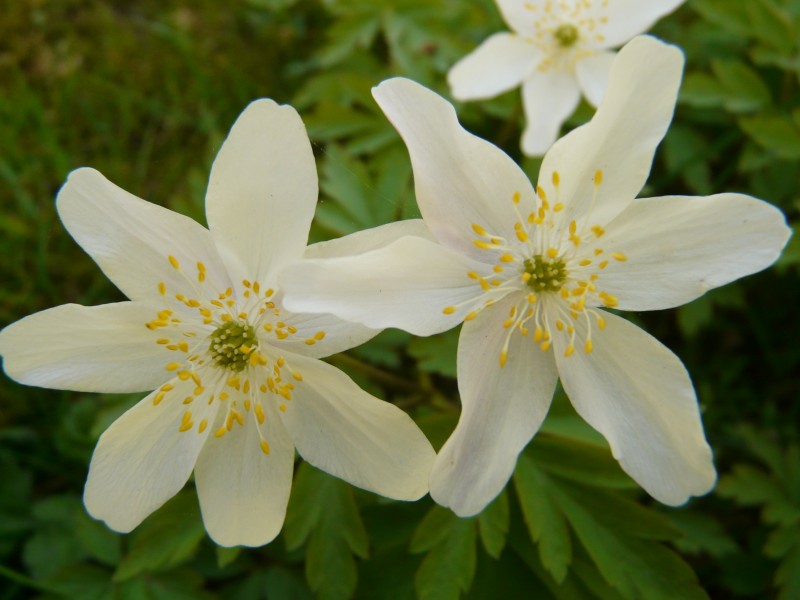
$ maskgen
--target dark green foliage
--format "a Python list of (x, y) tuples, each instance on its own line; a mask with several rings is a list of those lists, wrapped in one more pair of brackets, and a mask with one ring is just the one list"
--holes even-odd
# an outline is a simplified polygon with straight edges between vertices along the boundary
[[(369, 600), (521, 598), (574, 599), (800, 597), (800, 349), (798, 339), (800, 241), (796, 235), (776, 268), (717, 290), (677, 310), (631, 315), (683, 358), (695, 382), (721, 478), (714, 494), (676, 510), (655, 504), (620, 470), (601, 437), (578, 418), (560, 392), (542, 429), (522, 455), (508, 489), (480, 515), (464, 520), (428, 500), (405, 504), (379, 499), (299, 462), (284, 531), (265, 548), (218, 549), (206, 538), (192, 484), (128, 535), (118, 535), (86, 515), (80, 498), (92, 449), (103, 429), (141, 396), (107, 396), (42, 390), (0, 380), (0, 599), (63, 598), (131, 600), (360, 598)], [(395, 220), (418, 217), (406, 148), (370, 96), (370, 88), (390, 76), (408, 76), (446, 95), (445, 74), (450, 66), (503, 24), (492, 0), (287, 0), (110, 2), (22, 0), (2, 4), (0, 31), (0, 327), (38, 310), (63, 303), (100, 304), (122, 298), (60, 226), (52, 201), (69, 170), (90, 165), (130, 192), (203, 221), (203, 200), (209, 165), (237, 114), (255, 97), (266, 96), (296, 106), (307, 125), (317, 156), (321, 195), (311, 239), (323, 240)], [(740, 192), (760, 197), (782, 208), (796, 229), (800, 204), (800, 5), (796, 0), (690, 0), (653, 30), (686, 51), (687, 72), (674, 122), (658, 154), (644, 195)], [(390, 330), (361, 347), (329, 359), (366, 389), (410, 412), (438, 450), (458, 420), (455, 331), (425, 339)], [(519, 156), (522, 115), (518, 91), (489, 101), (456, 106), (466, 128), (502, 147), (535, 179), (540, 162)], [(592, 116), (584, 104), (567, 124), (573, 128)]]

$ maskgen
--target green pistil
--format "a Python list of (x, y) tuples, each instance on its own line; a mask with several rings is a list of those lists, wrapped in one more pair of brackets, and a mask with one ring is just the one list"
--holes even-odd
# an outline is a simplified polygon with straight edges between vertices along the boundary
[(235, 321), (229, 321), (217, 328), (211, 335), (209, 347), (213, 362), (218, 366), (237, 372), (243, 371), (247, 365), (250, 356), (255, 349), (257, 342), (255, 331), (249, 324)]
[(556, 292), (560, 290), (566, 281), (567, 275), (565, 262), (561, 258), (549, 259), (537, 254), (531, 259), (525, 259), (524, 264), (525, 272), (531, 276), (526, 283), (534, 292)]
[(578, 28), (570, 24), (562, 24), (555, 30), (554, 35), (560, 46), (566, 48), (575, 44), (579, 37), (579, 32)]

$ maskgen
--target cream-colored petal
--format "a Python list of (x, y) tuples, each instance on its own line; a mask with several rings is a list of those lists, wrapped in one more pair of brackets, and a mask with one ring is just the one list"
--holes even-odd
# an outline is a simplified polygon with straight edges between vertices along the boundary
[(407, 219), (386, 224), (360, 231), (338, 238), (310, 245), (306, 248), (303, 258), (330, 258), (351, 256), (383, 247), (403, 237), (409, 236), (420, 237), (436, 241), (423, 219)]
[[(233, 423), (233, 428), (220, 437), (210, 437), (197, 460), (195, 478), (204, 524), (211, 538), (219, 545), (227, 547), (238, 546), (261, 546), (273, 540), (282, 529), (291, 487), (294, 459), (294, 446), (279, 416), (273, 396), (262, 397), (265, 420), (260, 426), (253, 411), (246, 411), (244, 426)], [(223, 407), (213, 428), (214, 433), (224, 424), (227, 410)], [(262, 439), (267, 443), (269, 454), (265, 453), (260, 445)]]
[[(587, 355), (580, 347), (572, 356), (564, 357), (568, 337), (561, 335), (554, 336), (554, 349), (563, 386), (577, 412), (607, 439), (614, 455), (624, 470), (652, 496), (664, 504), (681, 505), (690, 497), (707, 493), (714, 485), (716, 477), (711, 450), (705, 439), (696, 397), (689, 376), (679, 359), (663, 345), (633, 324), (612, 314), (605, 314), (606, 330), (594, 332), (594, 351)], [(584, 340), (586, 322), (580, 319), (576, 322), (577, 340)]]
[[(431, 496), (438, 503), (450, 508), (457, 514), (464, 517), (477, 514), (501, 492), (513, 472), (518, 456), (538, 429), (547, 414), (557, 380), (557, 374), (552, 353), (541, 351), (538, 345), (533, 343), (531, 335), (523, 336), (517, 330), (508, 338), (509, 330), (502, 325), (520, 297), (509, 297), (482, 312), (477, 318), (464, 324), (458, 346), (458, 377), (462, 406), (462, 413), (456, 429), (440, 451), (431, 474)], [(509, 342), (506, 365), (501, 368), (499, 358), (507, 338)]]
[(521, 143), (523, 152), (530, 156), (542, 156), (557, 138), (564, 121), (574, 112), (580, 100), (580, 92), (574, 75), (563, 71), (551, 71), (541, 72), (537, 71), (525, 81), (522, 90), (526, 119), (526, 124)]
[(267, 283), (286, 262), (297, 259), (303, 254), (318, 195), (317, 175), (312, 149), (304, 126), (297, 112), (290, 106), (277, 104), (271, 100), (261, 99), (250, 104), (237, 119), (213, 163), (206, 198), (206, 214), (212, 234), (234, 280), (249, 279)]
[(686, 0), (609, 0), (606, 8), (602, 10), (602, 14), (608, 21), (598, 29), (604, 37), (603, 45), (608, 48), (616, 47), (625, 43), (637, 35), (648, 31), (657, 20), (677, 9)]
[[(175, 388), (164, 394), (157, 389), (122, 415), (101, 435), (92, 457), (84, 493), (84, 502), (88, 511), (94, 518), (104, 520), (112, 530), (127, 533), (179, 491), (189, 478), (198, 455), (209, 434), (219, 403), (209, 405), (205, 396), (195, 397), (193, 393), (196, 386), (191, 378), (184, 382), (177, 378), (169, 383)], [(184, 404), (184, 398), (195, 398), (190, 405)], [(160, 394), (164, 396), (155, 406), (154, 401)], [(180, 431), (182, 425), (191, 425), (186, 431)], [(190, 417), (184, 420), (188, 410)]]
[(147, 329), (145, 323), (154, 320), (159, 309), (131, 302), (88, 307), (72, 304), (55, 307), (29, 316), (8, 326), (0, 332), (0, 353), (6, 374), (20, 383), (48, 388), (93, 392), (123, 393), (149, 390), (169, 379), (165, 366), (174, 360), (174, 354), (155, 342), (165, 334)]
[[(564, 203), (563, 226), (575, 219), (582, 228), (588, 219), (590, 225), (605, 224), (625, 209), (640, 191), (648, 177), (655, 150), (666, 132), (672, 117), (681, 79), (683, 56), (679, 49), (647, 36), (642, 36), (633, 40), (620, 51), (612, 66), (609, 82), (605, 96), (593, 119), (585, 125), (574, 130), (554, 144), (545, 157), (540, 171), (539, 184), (552, 202)], [(596, 185), (598, 173), (601, 184)]]
[(741, 194), (720, 194), (707, 197), (667, 197), (636, 200), (606, 228), (607, 233), (595, 243), (611, 253), (620, 253), (627, 259), (623, 262), (611, 259), (597, 282), (600, 289), (617, 297), (620, 310), (654, 310), (674, 307), (691, 301), (709, 290), (766, 268), (777, 259), (791, 235), (783, 214), (768, 203)]
[[(230, 280), (208, 231), (190, 218), (138, 198), (116, 186), (92, 168), (82, 168), (72, 172), (58, 194), (56, 202), (59, 215), (70, 234), (93, 259), (114, 284), (130, 298), (136, 300), (158, 297), (158, 283), (164, 282), (170, 296), (180, 293), (190, 297), (197, 297), (195, 290), (199, 288), (214, 296), (230, 286)], [(198, 280), (198, 262), (202, 262), (205, 268), (205, 280), (201, 286)], [(175, 257), (181, 270), (176, 270), (170, 263), (169, 256)]]
[(400, 500), (416, 500), (428, 492), (428, 478), (435, 455), (433, 448), (411, 418), (400, 409), (361, 390), (352, 380), (339, 370), (323, 362), (299, 356), (287, 356), (286, 360), (291, 369), (302, 373), (302, 381), (296, 381), (292, 400), (285, 403), (287, 408), (281, 415), (300, 455), (311, 464), (354, 485), (387, 497)]
[(616, 52), (608, 51), (599, 51), (577, 62), (575, 66), (577, 81), (582, 93), (591, 104), (596, 107), (600, 104), (607, 88), (610, 75), (611, 66), (616, 56)]
[[(281, 274), (280, 283), (285, 295), (283, 301), (285, 306), (294, 312), (327, 313), (376, 329), (396, 327), (418, 335), (430, 335), (457, 326), (466, 314), (484, 302), (483, 292), (478, 282), (467, 275), (471, 272), (492, 273), (488, 266), (472, 261), (425, 238), (405, 237), (385, 247), (354, 256), (330, 259), (303, 260)], [(447, 314), (442, 311), (451, 305), (458, 308)], [(505, 292), (500, 290), (492, 295), (498, 300)]]
[[(478, 225), (495, 237), (516, 243), (514, 225), (519, 219), (517, 209), (525, 216), (533, 209), (534, 192), (530, 182), (525, 174), (508, 155), (494, 145), (469, 133), (461, 127), (451, 104), (430, 90), (408, 79), (395, 78), (383, 82), (373, 89), (373, 96), (406, 143), (412, 163), (417, 201), (427, 225), (440, 243), (476, 260), (486, 260), (486, 251), (478, 249), (473, 242), (477, 238), (472, 225)], [(519, 196), (520, 204), (516, 208), (513, 200)]]
[(479, 47), (456, 63), (448, 73), (447, 78), (453, 97), (458, 100), (477, 100), (491, 98), (517, 87), (535, 68), (541, 57), (541, 51), (533, 44), (521, 36), (512, 33), (502, 32), (493, 35), (484, 41)]

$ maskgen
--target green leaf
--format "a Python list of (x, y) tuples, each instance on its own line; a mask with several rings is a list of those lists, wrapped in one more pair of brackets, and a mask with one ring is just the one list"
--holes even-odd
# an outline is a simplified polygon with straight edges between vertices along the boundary
[(743, 113), (756, 111), (768, 105), (771, 100), (769, 90), (757, 72), (738, 60), (726, 60), (716, 59), (711, 62), (712, 70), (724, 89), (723, 102), (726, 109), (732, 112)]
[(456, 359), (460, 327), (435, 336), (414, 338), (408, 345), (408, 353), (415, 358), (419, 368), (428, 372), (453, 377), (457, 377)]
[(734, 540), (724, 529), (721, 523), (712, 515), (699, 512), (692, 512), (686, 509), (679, 509), (669, 512), (669, 520), (682, 534), (681, 538), (674, 541), (674, 545), (682, 552), (688, 554), (699, 554), (704, 552), (716, 557), (726, 556), (737, 551), (737, 546)]
[(96, 560), (106, 565), (115, 566), (121, 561), (121, 536), (108, 528), (105, 524), (89, 517), (83, 509), (76, 514), (74, 522), (74, 530), (75, 536), (85, 551)]
[(800, 130), (790, 118), (778, 115), (760, 115), (751, 117), (743, 117), (739, 119), (739, 125), (753, 140), (765, 148), (772, 151), (780, 157), (790, 160), (800, 159)]
[[(563, 485), (553, 488), (558, 504), (575, 533), (607, 581), (613, 585), (624, 597), (632, 599), (645, 598), (649, 600), (704, 599), (708, 597), (698, 584), (696, 576), (692, 570), (677, 554), (658, 543), (640, 538), (636, 523), (641, 521), (639, 516), (626, 525), (624, 512), (620, 512), (608, 520), (608, 506), (598, 511), (597, 500), (588, 490), (578, 491), (575, 487)], [(597, 512), (606, 512), (604, 520), (596, 517)], [(614, 528), (608, 526), (609, 521), (618, 523), (618, 527)]]
[(78, 497), (64, 495), (48, 497), (38, 502), (33, 506), (32, 515), (36, 525), (35, 532), (25, 543), (22, 553), (23, 561), (36, 579), (41, 579), (55, 574), (65, 567), (76, 563), (85, 558), (87, 553), (74, 535), (73, 526), (79, 514), (84, 512), (83, 506)]
[(123, 581), (145, 572), (167, 569), (182, 563), (192, 557), (196, 552), (200, 542), (206, 535), (201, 519), (194, 490), (188, 490), (180, 493), (144, 521), (131, 536), (130, 552), (124, 556), (114, 575), (114, 581)]
[(500, 495), (481, 512), (478, 517), (478, 527), (481, 540), (486, 551), (492, 558), (499, 559), (505, 545), (510, 523), (509, 507), (508, 498), (504, 490)]
[(771, 0), (755, 0), (745, 3), (746, 13), (751, 22), (754, 33), (758, 40), (767, 45), (775, 48), (785, 54), (790, 54), (797, 44), (798, 33), (795, 29), (791, 16)]
[(216, 549), (217, 564), (220, 569), (222, 569), (231, 564), (238, 558), (241, 553), (243, 548), (241, 546), (227, 547), (217, 546)]
[(547, 477), (529, 457), (524, 454), (519, 457), (514, 476), (515, 487), (524, 519), (532, 540), (538, 544), (540, 560), (542, 564), (558, 583), (564, 582), (572, 558), (572, 544), (566, 522), (561, 512), (554, 503), (549, 490), (551, 486), (550, 481)]
[[(448, 510), (435, 505), (419, 525), (412, 540), (411, 549), (413, 553), (428, 551), (415, 576), (415, 585), (420, 600), (458, 600), (461, 593), (469, 590), (474, 576), (476, 563), (476, 534), (475, 519), (461, 519)], [(428, 527), (432, 528), (431, 532), (424, 531)]]
[(291, 550), (298, 548), (306, 541), (306, 576), (311, 589), (323, 600), (347, 599), (351, 597), (357, 585), (357, 566), (353, 554), (365, 559), (368, 554), (368, 537), (353, 497), (352, 488), (343, 482), (312, 467), (306, 463), (302, 463), (296, 472), (284, 530), (287, 548)]
[(800, 597), (800, 543), (796, 543), (792, 551), (788, 553), (778, 568), (775, 575), (775, 583), (781, 588), (777, 600), (795, 600)]
[(692, 4), (692, 8), (698, 12), (708, 21), (724, 29), (729, 32), (742, 37), (750, 36), (753, 32), (751, 23), (745, 10), (742, 10), (744, 3), (730, 0), (698, 0)]

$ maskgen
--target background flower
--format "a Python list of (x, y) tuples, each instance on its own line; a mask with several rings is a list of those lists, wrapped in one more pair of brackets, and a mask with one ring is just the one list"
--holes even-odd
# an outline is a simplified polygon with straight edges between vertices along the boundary
[(467, 101), (490, 98), (521, 85), (527, 124), (521, 140), (523, 152), (533, 156), (543, 155), (557, 137), (564, 121), (574, 112), (582, 95), (594, 106), (598, 106), (606, 90), (611, 65), (616, 54), (609, 49), (620, 46), (635, 36), (648, 30), (657, 19), (671, 12), (686, 0), (657, 0), (645, 2), (626, 0), (497, 0), (497, 5), (512, 32), (497, 33), (488, 38), (477, 49), (454, 65), (447, 75), (454, 99)]

